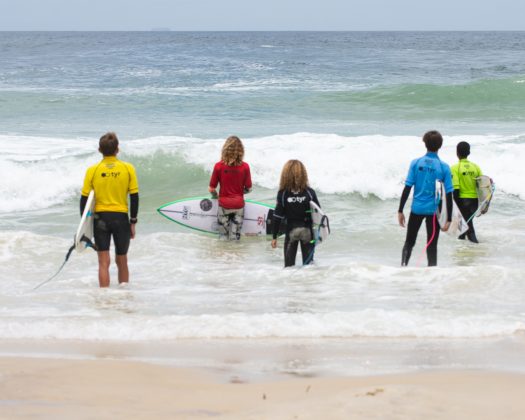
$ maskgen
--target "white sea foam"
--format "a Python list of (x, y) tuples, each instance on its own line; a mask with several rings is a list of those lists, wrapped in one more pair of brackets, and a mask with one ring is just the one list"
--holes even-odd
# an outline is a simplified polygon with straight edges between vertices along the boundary
[[(297, 133), (290, 135), (283, 135), (260, 138), (245, 139), (246, 161), (250, 163), (255, 183), (265, 187), (275, 189), (278, 184), (281, 168), (288, 159), (300, 159), (306, 164), (312, 186), (323, 193), (334, 194), (356, 193), (366, 196), (372, 194), (382, 199), (399, 198), (411, 159), (424, 155), (425, 149), (420, 137), (410, 136), (369, 136), (347, 137), (330, 134)], [(451, 165), (458, 161), (455, 155), (455, 145), (462, 140), (468, 140), (472, 146), (472, 160), (480, 165), (485, 173), (492, 176), (500, 191), (525, 199), (525, 185), (520, 182), (520, 169), (516, 162), (525, 160), (525, 143), (514, 142), (522, 136), (450, 136), (445, 139), (445, 144), (440, 153), (441, 158)], [(221, 140), (189, 142), (185, 149), (185, 157), (190, 162), (198, 164), (205, 168), (211, 168), (220, 154)]]
[[(420, 316), (401, 311), (366, 310), (361, 312), (349, 313), (301, 314), (266, 314), (249, 316), (244, 314), (171, 316), (144, 317), (131, 314), (116, 318), (106, 317), (103, 322), (97, 317), (63, 316), (59, 319), (51, 316), (20, 319), (5, 317), (0, 321), (0, 337), (6, 339), (34, 338), (39, 339), (124, 340), (136, 341), (155, 340), (169, 340), (185, 338), (341, 338), (366, 337), (463, 338), (488, 337), (514, 334), (525, 330), (525, 326), (520, 320), (503, 320), (493, 315), (483, 315), (450, 319), (442, 319), (425, 316)], [(136, 328), (139, 324), (146, 328)]]
[(43, 338), (94, 340), (169, 340), (181, 338), (313, 338), (392, 337), (453, 338), (505, 336), (522, 333), (525, 329), (525, 314), (522, 309), (523, 286), (520, 268), (481, 264), (470, 267), (448, 266), (449, 262), (441, 260), (445, 267), (434, 269), (405, 268), (362, 262), (341, 251), (330, 260), (322, 248), (318, 253), (325, 264), (301, 270), (282, 270), (281, 250), (272, 251), (265, 240), (245, 241), (242, 245), (230, 244), (220, 247), (207, 236), (180, 232), (139, 233), (130, 250), (131, 286), (125, 290), (114, 286), (115, 271), (112, 267), (113, 287), (107, 290), (97, 289), (96, 253), (90, 251), (80, 254), (74, 253), (59, 276), (41, 288), (33, 291), (35, 286), (56, 272), (70, 243), (70, 239), (24, 231), (0, 231), (0, 294), (2, 301), (0, 312), (0, 339)]
[[(327, 194), (359, 194), (364, 197), (373, 195), (381, 199), (390, 199), (399, 197), (411, 159), (424, 154), (424, 148), (419, 136), (366, 136), (348, 137), (330, 134), (295, 133), (296, 134), (244, 139), (246, 154), (245, 159), (251, 166), (253, 182), (257, 185), (271, 189), (277, 189), (282, 166), (289, 159), (300, 159), (306, 164), (312, 186), (320, 192)], [(96, 139), (68, 139), (9, 136), (0, 136), (0, 191), (2, 198), (0, 205), (0, 213), (48, 208), (78, 196), (86, 168), (100, 159)], [(525, 201), (525, 184), (521, 182), (520, 166), (515, 162), (525, 161), (525, 143), (520, 135), (510, 136), (482, 135), (476, 136), (448, 136), (440, 155), (445, 162), (456, 163), (455, 146), (459, 140), (468, 140), (472, 146), (472, 159), (482, 167), (483, 171), (495, 180), (498, 192), (513, 195)], [(158, 152), (183, 155), (189, 165), (197, 165), (209, 172), (219, 157), (224, 139), (202, 139), (186, 137), (153, 137), (143, 139), (128, 140), (121, 145), (121, 149), (133, 163), (133, 156), (152, 157)], [(164, 183), (163, 173), (152, 169), (137, 167), (144, 177), (155, 177), (154, 183)]]

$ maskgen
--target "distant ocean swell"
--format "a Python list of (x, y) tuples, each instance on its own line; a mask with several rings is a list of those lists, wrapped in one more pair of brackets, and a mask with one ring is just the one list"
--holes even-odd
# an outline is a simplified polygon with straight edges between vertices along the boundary
[(301, 80), (264, 80), (214, 84), (203, 86), (148, 86), (100, 89), (94, 88), (50, 88), (5, 86), (1, 88), (0, 112), (7, 118), (23, 115), (29, 106), (45, 118), (50, 114), (67, 116), (84, 114), (88, 119), (103, 112), (114, 114), (124, 111), (128, 113), (142, 112), (147, 120), (154, 114), (167, 116), (177, 110), (177, 118), (193, 115), (206, 115), (219, 108), (227, 119), (238, 113), (248, 118), (254, 112), (295, 115), (299, 113), (312, 118), (359, 120), (403, 119), (408, 120), (431, 120), (437, 118), (445, 118), (451, 121), (465, 120), (472, 121), (523, 121), (523, 99), (525, 95), (525, 76), (504, 79), (489, 79), (449, 85), (441, 84), (417, 84), (353, 85), (345, 86), (340, 83), (305, 86)]

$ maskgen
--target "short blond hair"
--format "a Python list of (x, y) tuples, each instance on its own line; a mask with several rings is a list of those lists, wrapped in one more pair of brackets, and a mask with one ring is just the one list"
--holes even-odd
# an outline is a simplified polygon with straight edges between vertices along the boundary
[(229, 136), (225, 142), (222, 148), (221, 157), (221, 161), (230, 166), (240, 166), (243, 162), (244, 152), (244, 148), (242, 143), (240, 139), (236, 136)]
[(309, 186), (308, 177), (306, 169), (304, 165), (301, 161), (293, 159), (285, 163), (282, 170), (281, 174), (279, 190), (285, 190), (297, 192), (304, 191)]

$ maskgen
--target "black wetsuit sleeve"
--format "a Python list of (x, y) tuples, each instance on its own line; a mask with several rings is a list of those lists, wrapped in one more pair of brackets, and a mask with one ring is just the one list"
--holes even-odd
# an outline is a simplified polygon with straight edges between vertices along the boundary
[(454, 201), (455, 201), (458, 206), (459, 206), (460, 202), (460, 198), (459, 193), (460, 193), (459, 189), (454, 189), (453, 194)]
[(321, 206), (319, 202), (318, 198), (315, 191), (314, 190), (310, 188), (310, 193), (311, 191), (313, 201), (320, 207), (321, 207)]
[(80, 216), (82, 216), (83, 215), (86, 204), (87, 204), (88, 196), (81, 195), (80, 200)]
[(450, 222), (451, 222), (452, 218), (453, 206), (453, 196), (452, 192), (446, 194), (447, 202), (447, 221)]
[(277, 199), (276, 206), (275, 210), (273, 214), (272, 235), (273, 239), (277, 239), (281, 223), (284, 218), (285, 214), (285, 210), (282, 204), (284, 191), (279, 191), (277, 195)]
[(399, 206), (398, 212), (402, 213), (405, 205), (409, 197), (411, 190), (412, 187), (410, 186), (405, 186), (402, 193)]
[(133, 193), (135, 194), (130, 194), (130, 218), (137, 218), (139, 206), (139, 194), (137, 193)]

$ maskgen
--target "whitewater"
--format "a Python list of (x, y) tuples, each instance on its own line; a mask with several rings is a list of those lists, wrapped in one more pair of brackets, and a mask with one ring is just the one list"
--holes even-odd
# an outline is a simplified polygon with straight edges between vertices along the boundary
[[(524, 33), (113, 33), (1, 33), (0, 50), (6, 59), (0, 65), (0, 340), (77, 340), (83, 342), (171, 343), (184, 339), (249, 340), (473, 340), (520, 338), (525, 332), (524, 296), (525, 192), (521, 171), (525, 156), (525, 62), (518, 53), (525, 45)], [(206, 194), (209, 178), (225, 138), (234, 133), (243, 139), (255, 186), (249, 198), (273, 205), (283, 164), (293, 158), (303, 161), (333, 230), (330, 240), (316, 248), (315, 265), (283, 270), (282, 245), (273, 251), (268, 238), (245, 238), (239, 243), (218, 243), (216, 238), (186, 230), (159, 216), (156, 209), (167, 201)], [(397, 207), (410, 161), (426, 152), (420, 136), (429, 129), (441, 130), (446, 142), (438, 155), (450, 165), (456, 162), (455, 145), (464, 140), (471, 144), (472, 158), (495, 181), (496, 191), (489, 213), (475, 220), (480, 245), (465, 243), (443, 233), (439, 239), (438, 268), (425, 268), (425, 234), (421, 230), (410, 267), (399, 267), (405, 231), (397, 225)], [(58, 277), (38, 290), (32, 288), (54, 274), (63, 261), (78, 223), (80, 189), (86, 168), (99, 160), (98, 137), (108, 130), (115, 130), (121, 139), (121, 158), (134, 164), (138, 174), (141, 200), (137, 236), (130, 248), (131, 287), (119, 290), (114, 281), (110, 290), (98, 290), (96, 253), (73, 254)]]

